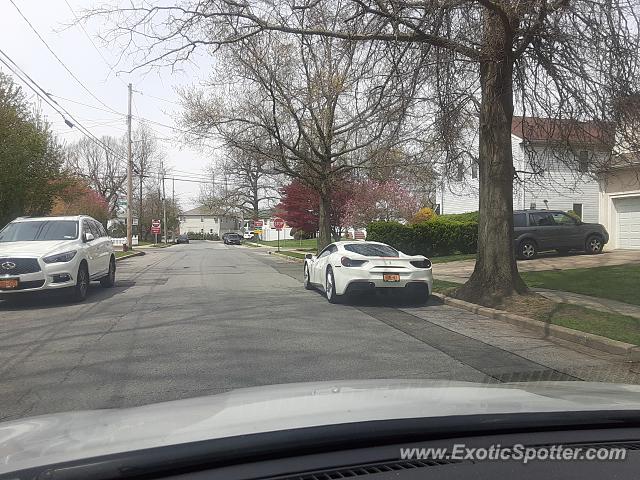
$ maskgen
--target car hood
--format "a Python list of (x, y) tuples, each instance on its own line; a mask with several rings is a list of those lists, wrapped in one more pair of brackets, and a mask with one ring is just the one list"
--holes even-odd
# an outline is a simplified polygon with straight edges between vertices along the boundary
[(70, 244), (73, 241), (67, 240), (57, 240), (55, 241), (31, 241), (9, 242), (0, 243), (0, 257), (15, 256), (40, 256), (58, 251), (74, 249)]
[(317, 426), (377, 420), (483, 414), (616, 410), (640, 410), (640, 386), (573, 382), (548, 382), (501, 384), (478, 384), (462, 382), (428, 381), (371, 380), (367, 381), (344, 381), (279, 385), (234, 390), (219, 395), (167, 402), (126, 409), (83, 411), (45, 415), (7, 422), (0, 424), (0, 473), (108, 454), (239, 435)]

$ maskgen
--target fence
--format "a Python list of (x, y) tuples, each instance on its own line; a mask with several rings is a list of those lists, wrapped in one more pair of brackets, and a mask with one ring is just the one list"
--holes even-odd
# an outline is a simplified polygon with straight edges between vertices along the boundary
[[(111, 240), (113, 245), (116, 246), (121, 246), (127, 243), (127, 241), (126, 237), (120, 238), (113, 238), (112, 236)], [(139, 236), (136, 235), (132, 236), (132, 245), (134, 246), (138, 245), (138, 237)]]

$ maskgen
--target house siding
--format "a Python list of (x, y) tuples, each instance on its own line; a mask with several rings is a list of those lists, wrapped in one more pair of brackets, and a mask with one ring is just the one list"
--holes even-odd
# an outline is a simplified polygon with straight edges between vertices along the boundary
[[(535, 158), (544, 168), (545, 172), (541, 175), (521, 174), (519, 183), (514, 189), (514, 208), (525, 209), (531, 208), (532, 204), (537, 208), (544, 208), (566, 210), (572, 210), (575, 204), (582, 204), (582, 219), (586, 222), (599, 222), (600, 218), (599, 200), (600, 194), (599, 182), (594, 177), (587, 173), (580, 173), (564, 164), (565, 158), (574, 153), (556, 150), (546, 147), (530, 147), (531, 157), (519, 143), (519, 163), (521, 171), (532, 171), (528, 158)], [(605, 157), (607, 153), (589, 151), (593, 157)]]
[(237, 219), (230, 217), (223, 217), (204, 215), (182, 215), (180, 222), (180, 233), (199, 233), (203, 231), (207, 234), (216, 234), (221, 235), (222, 233), (234, 231), (234, 232), (239, 230), (239, 222)]
[[(467, 165), (464, 178), (462, 181), (449, 180), (442, 185), (438, 197), (438, 202), (441, 206), (441, 213), (448, 214), (466, 213), (472, 211), (477, 211), (479, 207), (479, 182), (477, 178), (472, 178), (471, 171), (471, 167)], [(520, 139), (512, 134), (512, 152), (516, 169), (521, 170), (521, 166), (523, 154), (520, 145)], [(516, 201), (516, 185), (514, 185), (514, 206)], [(478, 146), (476, 141), (475, 149), (477, 150)]]
[[(555, 150), (530, 147), (535, 159), (545, 165), (545, 173), (537, 176), (525, 173), (532, 170), (529, 162), (530, 154), (525, 152), (522, 139), (512, 134), (512, 150), (514, 166), (518, 172), (518, 179), (514, 183), (514, 209), (528, 209), (534, 202), (537, 208), (545, 208), (544, 200), (547, 200), (549, 209), (571, 210), (574, 203), (582, 203), (583, 220), (587, 222), (599, 222), (600, 191), (598, 181), (586, 174), (579, 174), (565, 166), (554, 157), (561, 154)], [(468, 170), (464, 180), (460, 182), (451, 181), (443, 187), (441, 194), (442, 213), (461, 213), (478, 210), (479, 203), (478, 190), (478, 180), (471, 178)], [(605, 155), (600, 152), (593, 155)]]

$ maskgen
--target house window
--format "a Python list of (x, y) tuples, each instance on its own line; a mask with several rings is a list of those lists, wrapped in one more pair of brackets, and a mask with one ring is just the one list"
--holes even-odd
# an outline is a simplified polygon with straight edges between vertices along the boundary
[(204, 218), (202, 215), (200, 218), (201, 223), (202, 222), (204, 222)]
[(457, 181), (462, 181), (464, 178), (464, 165), (463, 163), (459, 163), (457, 167)]
[(581, 219), (582, 219), (583, 211), (583, 204), (581, 203), (574, 203), (572, 207), (572, 211)]
[(579, 172), (583, 173), (587, 173), (589, 168), (589, 152), (585, 150), (579, 152)]
[(474, 179), (478, 178), (478, 167), (476, 163), (474, 161), (471, 166), (471, 170), (472, 178)]

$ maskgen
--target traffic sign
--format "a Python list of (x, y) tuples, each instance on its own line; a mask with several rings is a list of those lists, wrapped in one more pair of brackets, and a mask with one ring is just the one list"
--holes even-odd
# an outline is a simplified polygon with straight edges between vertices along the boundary
[(254, 223), (254, 227), (259, 228), (263, 226), (264, 224), (265, 223), (261, 220), (255, 220)]
[(161, 232), (161, 221), (156, 219), (154, 219), (153, 221), (152, 219), (151, 233), (154, 234), (160, 234)]
[(283, 219), (279, 218), (275, 218), (273, 221), (274, 228), (278, 230), (282, 230), (284, 228), (285, 222)]

